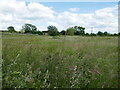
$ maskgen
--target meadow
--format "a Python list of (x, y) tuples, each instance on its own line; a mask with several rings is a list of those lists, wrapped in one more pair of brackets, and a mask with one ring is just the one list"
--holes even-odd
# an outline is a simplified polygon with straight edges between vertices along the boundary
[(2, 36), (2, 54), (3, 62), (2, 66), (3, 84), (3, 88), (117, 88), (118, 86), (118, 37), (101, 37), (95, 36), (91, 37), (83, 36), (53, 36), (22, 34), (3, 33)]

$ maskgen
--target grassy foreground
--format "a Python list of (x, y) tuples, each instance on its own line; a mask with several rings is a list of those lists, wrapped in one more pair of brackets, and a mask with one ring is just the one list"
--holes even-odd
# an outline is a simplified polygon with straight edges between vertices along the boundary
[(2, 39), (3, 41), (2, 46), (3, 68), (3, 88), (35, 88), (117, 88), (118, 84), (118, 38), (116, 37), (91, 37), (71, 36), (66, 36), (66, 38), (64, 38), (64, 36), (57, 37), (45, 36), (33, 35), (11, 34), (7, 34), (3, 33)]

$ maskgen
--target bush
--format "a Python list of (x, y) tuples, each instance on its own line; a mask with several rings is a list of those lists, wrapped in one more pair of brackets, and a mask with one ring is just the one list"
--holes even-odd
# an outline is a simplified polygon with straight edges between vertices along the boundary
[(60, 35), (59, 34), (58, 29), (54, 26), (53, 27), (52, 25), (47, 27), (48, 29), (48, 34), (52, 36)]

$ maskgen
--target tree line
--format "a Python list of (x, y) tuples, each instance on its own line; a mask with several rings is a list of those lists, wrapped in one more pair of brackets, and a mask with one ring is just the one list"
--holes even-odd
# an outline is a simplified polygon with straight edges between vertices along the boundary
[(44, 35), (56, 36), (59, 35), (69, 35), (73, 36), (73, 35), (88, 36), (116, 36), (120, 35), (120, 34), (115, 33), (113, 34), (108, 33), (107, 31), (103, 32), (99, 31), (95, 34), (96, 33), (92, 33), (88, 34), (90, 33), (85, 33), (85, 27), (79, 26), (70, 27), (65, 30), (61, 30), (63, 31), (59, 32), (56, 26), (51, 25), (47, 27), (47, 31), (40, 31), (36, 29), (38, 28), (34, 25), (30, 24), (25, 24), (21, 27), (23, 28), (19, 31), (16, 31), (13, 26), (10, 26), (7, 28), (9, 33), (10, 31), (12, 34), (12, 32), (27, 33), (33, 34)]

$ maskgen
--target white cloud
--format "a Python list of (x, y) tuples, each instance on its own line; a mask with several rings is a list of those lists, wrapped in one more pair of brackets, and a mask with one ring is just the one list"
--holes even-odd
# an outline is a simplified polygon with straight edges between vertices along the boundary
[(67, 11), (65, 12), (60, 13), (57, 17), (57, 20), (58, 24), (59, 24), (64, 27), (66, 28), (70, 26), (73, 26), (78, 25), (86, 27), (86, 31), (89, 32), (91, 32), (91, 27), (94, 27), (94, 31), (95, 33), (99, 31), (107, 31), (113, 33), (117, 33), (118, 31), (118, 7), (116, 6), (114, 7), (110, 7), (101, 9), (96, 11), (92, 13), (86, 13), (80, 14), (68, 12)]
[(78, 12), (79, 10), (79, 8), (70, 8), (69, 11), (74, 12)]
[(37, 26), (40, 30), (46, 30), (48, 25), (53, 25), (57, 26), (60, 31), (69, 27), (77, 25), (86, 27), (86, 32), (90, 32), (92, 26), (93, 28), (94, 26), (94, 32), (101, 31), (107, 31), (112, 33), (116, 32), (117, 34), (118, 30), (118, 8), (117, 6), (113, 7), (109, 7), (98, 10), (92, 13), (74, 13), (78, 11), (78, 8), (71, 8), (67, 11), (59, 13), (58, 13), (55, 11), (53, 11), (53, 8), (45, 6), (39, 3), (36, 3), (30, 2), (27, 6), (26, 3), (22, 1), (10, 0), (1, 0), (0, 7), (0, 29), (6, 29), (8, 26), (12, 25), (14, 26), (16, 30), (20, 30), (23, 24), (27, 23), (31, 23)]
[(18, 1), (14, 0), (2, 0), (0, 4), (0, 22), (1, 26), (0, 29), (6, 29), (9, 25), (13, 25), (18, 31), (21, 28), (24, 23), (34, 23), (39, 22), (37, 23), (41, 22), (42, 23), (47, 22), (47, 20), (55, 19), (54, 18), (54, 14), (55, 12), (50, 8), (38, 3), (36, 3), (30, 2), (27, 6), (25, 2)]

